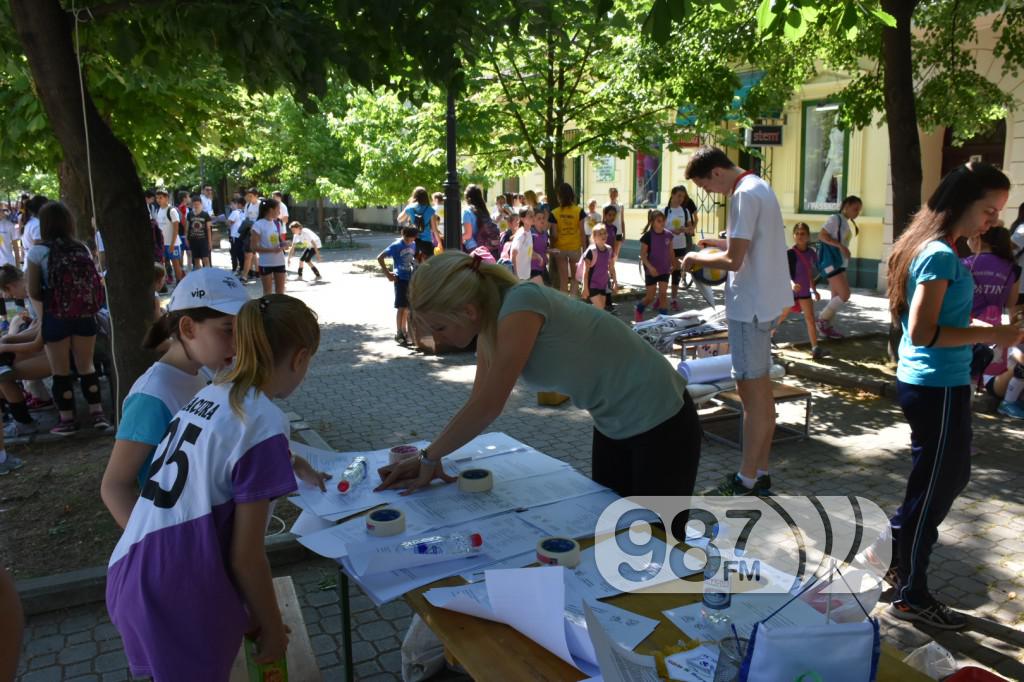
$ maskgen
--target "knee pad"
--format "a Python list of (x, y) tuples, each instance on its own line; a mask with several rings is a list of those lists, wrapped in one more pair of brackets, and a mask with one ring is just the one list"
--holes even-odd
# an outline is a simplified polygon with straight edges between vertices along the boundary
[(1013, 372), (1013, 377), (1019, 379), (1024, 379), (1024, 365), (1019, 364), (1014, 367)]
[(88, 404), (92, 405), (100, 403), (100, 386), (98, 374), (96, 372), (86, 375), (80, 375), (80, 383), (83, 394)]
[(69, 375), (54, 375), (52, 383), (52, 393), (53, 399), (59, 411), (74, 411), (73, 381)]
[(678, 286), (681, 280), (682, 276), (682, 270), (674, 270), (671, 274), (671, 283), (676, 286)]

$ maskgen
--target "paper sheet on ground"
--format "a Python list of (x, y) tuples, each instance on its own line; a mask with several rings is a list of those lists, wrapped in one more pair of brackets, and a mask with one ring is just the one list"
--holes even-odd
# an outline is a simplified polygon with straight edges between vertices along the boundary
[[(421, 566), (359, 576), (348, 556), (342, 560), (343, 567), (377, 604), (392, 600), (411, 590), (439, 579), (478, 569), (495, 561), (524, 553), (534, 548), (539, 537), (536, 529), (522, 521), (514, 514), (504, 514), (496, 517), (459, 524), (443, 532), (478, 532), (484, 537), (483, 553), (468, 559), (458, 559), (426, 566)], [(396, 543), (402, 541), (392, 538), (383, 538)]]
[(584, 615), (593, 648), (595, 652), (601, 676), (605, 682), (659, 682), (654, 656), (645, 656), (638, 654), (615, 642), (605, 630), (600, 620), (588, 604), (584, 604)]

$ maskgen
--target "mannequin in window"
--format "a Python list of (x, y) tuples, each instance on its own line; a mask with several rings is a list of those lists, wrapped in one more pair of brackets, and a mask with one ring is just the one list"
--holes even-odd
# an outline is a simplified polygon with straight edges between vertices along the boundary
[[(828, 201), (833, 179), (841, 174), (844, 156), (844, 133), (833, 125), (829, 135), (829, 143), (826, 166), (819, 185), (816, 202), (820, 204)], [(838, 190), (834, 196), (838, 197)]]

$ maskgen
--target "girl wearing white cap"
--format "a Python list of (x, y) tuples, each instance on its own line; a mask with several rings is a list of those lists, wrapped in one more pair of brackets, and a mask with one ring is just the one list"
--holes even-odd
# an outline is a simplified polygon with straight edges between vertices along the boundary
[[(156, 349), (169, 340), (170, 346), (159, 360), (137, 379), (125, 400), (113, 450), (101, 483), (101, 498), (122, 529), (128, 521), (141, 489), (148, 478), (153, 455), (174, 415), (197, 393), (209, 384), (212, 374), (230, 365), (235, 354), (235, 318), (241, 308), (249, 299), (244, 287), (233, 274), (221, 269), (205, 268), (188, 273), (174, 290), (165, 315), (153, 324), (144, 342), (145, 348)], [(303, 480), (322, 489), (329, 476), (314, 470), (302, 457), (294, 457), (295, 473)]]

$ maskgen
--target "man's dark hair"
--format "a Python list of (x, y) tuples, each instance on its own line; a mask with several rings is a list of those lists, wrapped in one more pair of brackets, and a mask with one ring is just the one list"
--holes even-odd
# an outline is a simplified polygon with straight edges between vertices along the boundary
[(403, 238), (417, 237), (419, 234), (419, 229), (414, 226), (405, 226), (402, 231)]
[(696, 150), (687, 165), (684, 176), (688, 179), (698, 178), (703, 179), (709, 177), (715, 168), (730, 169), (736, 166), (728, 157), (724, 151), (716, 147), (704, 146)]
[(249, 188), (244, 192), (247, 194), (252, 194), (257, 196), (258, 198), (259, 194), (259, 193), (257, 189), (253, 187)]
[(151, 189), (149, 189), (144, 192), (144, 196), (147, 198), (155, 198), (155, 192)]

